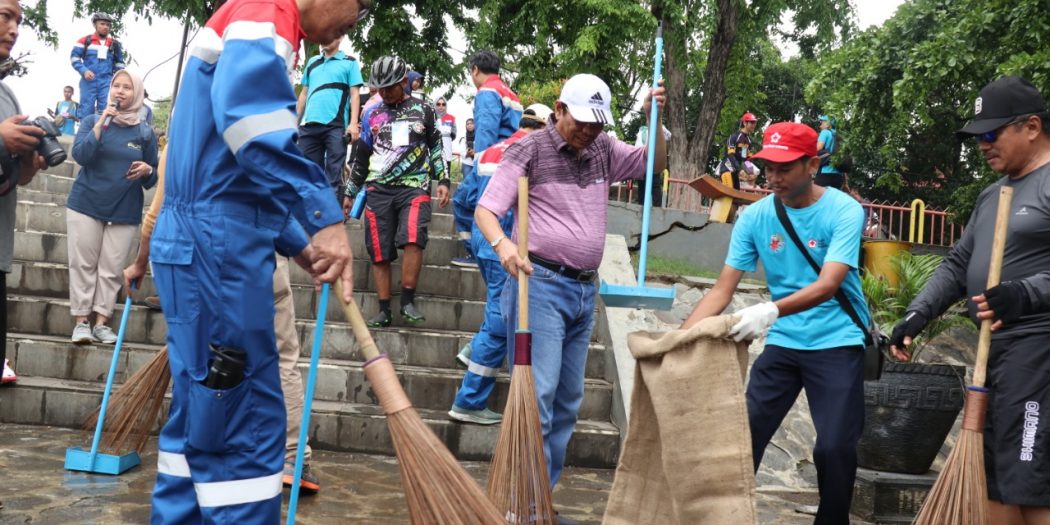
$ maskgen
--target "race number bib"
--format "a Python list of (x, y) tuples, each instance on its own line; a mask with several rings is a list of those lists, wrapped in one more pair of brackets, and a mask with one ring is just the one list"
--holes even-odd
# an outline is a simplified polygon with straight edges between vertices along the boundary
[(106, 60), (108, 56), (108, 50), (109, 50), (108, 46), (99, 46), (97, 50), (97, 56), (98, 60)]
[(392, 125), (392, 142), (394, 147), (405, 147), (409, 145), (410, 133), (410, 126), (408, 122), (400, 121), (395, 121)]

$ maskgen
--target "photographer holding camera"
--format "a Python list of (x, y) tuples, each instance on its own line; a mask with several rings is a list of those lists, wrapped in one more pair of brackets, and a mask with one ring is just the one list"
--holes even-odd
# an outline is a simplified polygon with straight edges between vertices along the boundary
[[(157, 183), (158, 143), (152, 128), (142, 118), (140, 112), (144, 102), (144, 89), (140, 77), (126, 70), (121, 70), (114, 75), (109, 88), (109, 106), (99, 115), (89, 115), (84, 118), (73, 145), (73, 158), (82, 166), (67, 200), (67, 217), (71, 313), (76, 321), (71, 340), (77, 344), (116, 343), (116, 334), (106, 324), (111, 316), (122, 281), (123, 266), (132, 248), (142, 216), (145, 191)], [(89, 327), (88, 318), (92, 311), (96, 314), (94, 327)]]
[[(6, 301), (6, 275), (10, 273), (14, 246), (14, 230), (17, 193), (14, 188), (15, 184), (24, 185), (29, 183), (37, 172), (46, 164), (34, 151), (45, 132), (41, 128), (20, 125), (26, 118), (21, 112), (17, 99), (9, 87), (0, 80), (0, 185), (7, 191), (0, 191), (0, 291), (4, 299), (4, 306), (0, 311), (0, 362), (4, 363), (2, 383), (13, 383), (17, 378), (6, 362), (6, 349), (7, 308)], [(0, 61), (8, 59), (18, 36), (20, 22), (22, 18), (20, 4), (14, 0), (0, 0)]]

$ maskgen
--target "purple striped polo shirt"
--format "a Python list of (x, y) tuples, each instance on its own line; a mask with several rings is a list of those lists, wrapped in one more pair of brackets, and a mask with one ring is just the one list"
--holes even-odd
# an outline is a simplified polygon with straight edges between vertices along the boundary
[[(645, 177), (646, 148), (632, 146), (602, 133), (577, 159), (577, 152), (568, 145), (553, 125), (532, 133), (509, 147), (478, 204), (500, 217), (517, 204), (517, 179), (523, 176), (529, 178), (529, 251), (544, 259), (581, 270), (597, 269), (603, 257), (607, 219), (607, 204), (610, 184), (629, 179), (640, 179)], [(517, 240), (517, 221), (515, 216), (514, 240)]]

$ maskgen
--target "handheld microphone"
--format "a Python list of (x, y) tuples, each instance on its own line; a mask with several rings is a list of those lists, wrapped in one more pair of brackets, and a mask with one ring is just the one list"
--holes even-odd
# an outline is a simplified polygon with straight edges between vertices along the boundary
[[(103, 121), (102, 126), (103, 131), (107, 130), (113, 119), (113, 115), (107, 115)], [(119, 100), (114, 100), (109, 106), (119, 110)]]

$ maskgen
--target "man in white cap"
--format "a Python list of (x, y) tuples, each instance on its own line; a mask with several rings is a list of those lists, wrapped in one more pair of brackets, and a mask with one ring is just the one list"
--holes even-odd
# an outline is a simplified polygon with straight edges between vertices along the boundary
[[(645, 178), (647, 148), (630, 146), (602, 132), (605, 125), (612, 123), (611, 94), (607, 84), (594, 75), (579, 74), (566, 81), (552, 116), (555, 123), (520, 140), (508, 148), (479, 202), (475, 214), (476, 225), (495, 250), (501, 264), (515, 280), (521, 271), (531, 276), (529, 290), (529, 319), (532, 336), (532, 364), (552, 488), (559, 478), (584, 392), (584, 371), (594, 314), (596, 290), (594, 281), (603, 253), (606, 230), (606, 211), (610, 184), (625, 180)], [(498, 220), (517, 205), (518, 177), (529, 177), (529, 212), (528, 259), (519, 258), (515, 235), (508, 240)], [(501, 311), (508, 333), (508, 351), (514, 356), (518, 283), (508, 278), (501, 297)], [(662, 172), (666, 163), (666, 140), (658, 133), (655, 148), (655, 172)], [(645, 101), (644, 113), (648, 113), (652, 99), (663, 105), (663, 87), (655, 87)]]

